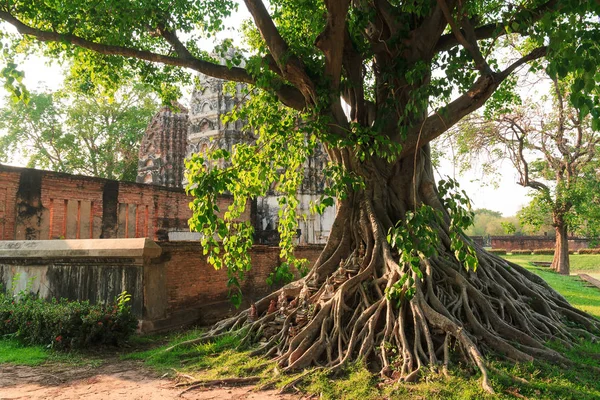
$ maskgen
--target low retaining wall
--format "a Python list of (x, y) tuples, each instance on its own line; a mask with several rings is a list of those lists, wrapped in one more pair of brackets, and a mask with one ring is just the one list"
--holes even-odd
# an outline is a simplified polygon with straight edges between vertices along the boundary
[[(491, 236), (491, 247), (494, 249), (504, 249), (510, 252), (512, 250), (528, 250), (547, 249), (555, 247), (555, 237), (539, 236)], [(568, 238), (569, 250), (575, 251), (589, 247), (589, 240), (584, 238), (572, 237)]]
[[(132, 295), (132, 309), (141, 321), (141, 330), (145, 332), (164, 330), (191, 324), (206, 325), (233, 314), (237, 311), (227, 299), (227, 274), (225, 270), (216, 271), (207, 261), (198, 243), (184, 242), (155, 242), (143, 239), (72, 240), (50, 241), (0, 241), (0, 282), (4, 291), (12, 287), (15, 292), (29, 288), (43, 298), (64, 298), (90, 301), (94, 303), (111, 301), (125, 289)], [(254, 246), (251, 251), (252, 267), (242, 284), (245, 305), (264, 296), (277, 288), (266, 284), (266, 278), (280, 262), (278, 247)], [(322, 245), (297, 247), (297, 256), (308, 259), (312, 266), (322, 250)]]

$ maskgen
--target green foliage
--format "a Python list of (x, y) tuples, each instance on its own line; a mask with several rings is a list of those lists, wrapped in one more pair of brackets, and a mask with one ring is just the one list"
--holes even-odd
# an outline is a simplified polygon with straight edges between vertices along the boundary
[(9, 335), (26, 344), (38, 344), (57, 349), (84, 348), (97, 345), (115, 345), (122, 344), (137, 329), (137, 319), (131, 313), (128, 303), (131, 297), (124, 291), (113, 304), (101, 305), (92, 305), (88, 302), (70, 301), (65, 299), (48, 301), (36, 298), (32, 295), (23, 292), (18, 296), (11, 296), (0, 294), (0, 335)]
[(345, 200), (350, 191), (357, 191), (365, 188), (365, 183), (363, 179), (355, 173), (348, 171), (340, 165), (329, 163), (323, 171), (326, 182), (323, 193), (320, 197), (319, 201), (315, 203), (311, 203), (311, 213), (322, 215), (327, 208), (333, 206), (336, 200)]
[(442, 202), (449, 214), (450, 218), (449, 233), (451, 241), (451, 248), (454, 252), (456, 259), (462, 263), (466, 270), (476, 270), (479, 263), (474, 248), (467, 243), (464, 239), (464, 230), (468, 229), (473, 223), (474, 217), (474, 213), (471, 208), (471, 202), (464, 190), (460, 190), (458, 182), (450, 178), (443, 179), (438, 182), (438, 191), (441, 197)]
[(386, 296), (390, 299), (396, 300), (398, 307), (405, 300), (410, 300), (414, 295), (416, 289), (414, 285), (415, 281), (413, 275), (422, 280), (421, 258), (431, 257), (436, 254), (439, 243), (439, 239), (436, 228), (442, 223), (442, 213), (430, 206), (423, 205), (414, 212), (410, 211), (406, 213), (404, 221), (399, 221), (389, 232), (387, 236), (388, 243), (399, 252), (400, 263), (408, 266), (411, 272), (405, 272), (398, 281), (386, 289)]
[(510, 235), (515, 234), (517, 229), (514, 223), (510, 222), (501, 222), (501, 225), (504, 231), (507, 235)]
[(26, 104), (29, 102), (29, 93), (23, 82), (24, 73), (18, 70), (18, 65), (12, 62), (8, 62), (6, 66), (0, 71), (0, 75), (5, 82), (4, 84), (4, 88), (10, 95), (9, 101), (15, 103), (22, 102)]
[[(540, 235), (546, 233), (553, 234), (554, 230), (551, 225), (551, 221), (547, 215), (542, 218), (540, 225), (533, 226), (522, 221), (518, 216), (511, 216), (505, 217), (500, 213), (485, 209), (474, 209), (474, 219), (473, 224), (464, 232), (469, 236), (490, 236), (513, 235)], [(520, 209), (520, 213), (524, 212)]]
[[(423, 274), (421, 267), (422, 260), (437, 255), (440, 244), (438, 230), (444, 221), (444, 214), (439, 210), (423, 204), (415, 211), (406, 212), (404, 221), (397, 221), (395, 226), (388, 231), (387, 242), (398, 251), (400, 264), (408, 266), (410, 271), (403, 274), (398, 281), (386, 289), (386, 296), (396, 301), (398, 306), (405, 300), (410, 300), (415, 294), (415, 276), (422, 280)], [(474, 248), (467, 242), (464, 231), (473, 223), (474, 214), (471, 210), (471, 203), (465, 192), (459, 189), (458, 181), (448, 178), (439, 182), (438, 190), (445, 208), (448, 212), (451, 247), (457, 260), (462, 264), (467, 271), (475, 271), (479, 264)]]
[[(245, 88), (252, 93), (252, 97), (223, 118), (223, 125), (238, 120), (247, 122), (245, 129), (256, 137), (255, 143), (236, 144), (230, 152), (220, 149), (209, 150), (206, 154), (194, 154), (186, 163), (188, 185), (186, 191), (195, 198), (190, 204), (193, 214), (189, 221), (190, 229), (203, 233), (201, 243), (210, 263), (217, 269), (227, 267), (231, 301), (238, 306), (241, 302), (241, 281), (251, 266), (248, 252), (253, 242), (253, 226), (248, 222), (237, 222), (246, 209), (249, 200), (269, 193), (277, 195), (279, 206), (277, 227), (280, 239), (280, 256), (283, 261), (269, 277), (271, 284), (277, 281), (290, 282), (293, 278), (295, 269), (302, 274), (306, 273), (307, 261), (295, 258), (294, 250), (299, 218), (297, 193), (304, 177), (304, 161), (314, 151), (322, 124), (310, 115), (297, 112), (282, 106), (268, 93), (259, 89)], [(225, 193), (232, 193), (233, 202), (226, 211), (219, 208), (218, 197)], [(320, 206), (315, 206), (315, 210), (323, 210), (324, 206), (332, 205), (333, 200), (326, 193)], [(345, 188), (342, 182), (328, 193), (337, 194)], [(332, 169), (330, 177), (342, 176), (341, 170)], [(346, 184), (352, 184), (352, 178), (346, 178)]]
[(0, 129), (5, 130), (0, 136), (0, 162), (21, 162), (25, 159), (28, 167), (34, 167), (69, 173), (77, 173), (105, 178), (134, 181), (137, 174), (137, 168), (139, 145), (147, 124), (157, 108), (149, 90), (140, 85), (125, 87), (116, 90), (98, 87), (83, 91), (71, 78), (60, 92), (52, 93), (30, 91), (28, 102), (12, 102), (7, 97), (0, 111)]

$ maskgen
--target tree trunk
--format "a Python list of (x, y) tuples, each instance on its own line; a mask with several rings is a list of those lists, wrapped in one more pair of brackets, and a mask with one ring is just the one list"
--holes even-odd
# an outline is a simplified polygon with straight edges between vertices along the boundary
[[(392, 165), (379, 161), (359, 163), (344, 152), (332, 154), (332, 158), (365, 178), (366, 188), (352, 193), (340, 203), (330, 238), (321, 255), (307, 276), (260, 300), (254, 307), (218, 324), (194, 343), (235, 331), (243, 335), (242, 344), (258, 343), (256, 352), (275, 357), (283, 370), (295, 370), (313, 365), (325, 366), (334, 372), (356, 358), (365, 360), (368, 366), (384, 375), (411, 382), (429, 367), (446, 371), (450, 363), (470, 363), (481, 369), (484, 388), (492, 392), (482, 352), (493, 352), (513, 361), (529, 361), (539, 357), (562, 365), (570, 362), (544, 344), (551, 339), (567, 344), (577, 342), (581, 336), (589, 338), (600, 331), (600, 322), (572, 306), (540, 278), (522, 267), (488, 253), (473, 243), (479, 262), (477, 271), (469, 271), (456, 259), (450, 245), (448, 224), (450, 216), (443, 208), (434, 183), (429, 151), (426, 146), (418, 155), (405, 158)], [(388, 230), (408, 212), (425, 203), (443, 212), (446, 220), (430, 224), (441, 240), (435, 256), (420, 259), (421, 278), (407, 265), (399, 262), (399, 255), (386, 241)], [(407, 274), (414, 279), (415, 295), (393, 299), (386, 295), (386, 291), (399, 281), (403, 291), (410, 289), (409, 281), (400, 281)]]
[(568, 242), (568, 236), (567, 227), (562, 216), (554, 216), (554, 224), (556, 235), (554, 258), (551, 266), (553, 270), (563, 275), (569, 275), (570, 271), (570, 266)]

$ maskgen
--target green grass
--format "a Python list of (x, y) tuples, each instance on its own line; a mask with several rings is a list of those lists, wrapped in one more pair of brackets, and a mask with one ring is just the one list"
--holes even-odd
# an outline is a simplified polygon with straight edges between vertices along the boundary
[[(572, 273), (583, 272), (600, 272), (600, 255), (582, 255), (574, 254), (569, 256), (570, 258), (570, 265)], [(551, 255), (504, 255), (503, 258), (523, 265), (532, 261), (551, 262), (554, 257)]]
[(0, 364), (8, 363), (16, 365), (23, 365), (34, 366), (42, 364), (51, 358), (51, 352), (43, 347), (41, 346), (25, 346), (13, 339), (2, 339), (0, 342)]
[[(552, 256), (548, 255), (509, 255), (503, 257), (512, 262), (519, 264), (527, 268), (541, 277), (566, 298), (572, 305), (597, 317), (600, 318), (600, 289), (588, 286), (585, 282), (575, 275), (567, 276), (560, 275), (545, 267), (537, 267), (531, 264), (532, 261), (551, 261)], [(571, 255), (571, 269), (573, 273), (581, 272), (590, 273), (600, 273), (600, 255)]]
[(228, 377), (261, 376), (266, 380), (270, 377), (274, 364), (269, 360), (259, 357), (253, 357), (249, 355), (249, 351), (242, 351), (236, 350), (239, 344), (239, 337), (226, 336), (209, 343), (197, 344), (178, 347), (171, 351), (165, 351), (166, 348), (199, 336), (202, 331), (192, 330), (172, 336), (168, 343), (148, 350), (132, 352), (121, 357), (123, 359), (144, 360), (145, 364), (161, 372), (171, 373), (177, 371), (196, 376), (200, 379), (214, 379)]
[[(385, 398), (404, 399), (514, 399), (514, 393), (532, 399), (566, 399), (591, 400), (600, 398), (600, 385), (597, 372), (590, 367), (600, 368), (600, 344), (582, 343), (579, 347), (572, 349), (562, 349), (552, 345), (579, 365), (566, 370), (559, 366), (538, 362), (517, 364), (489, 361), (493, 368), (490, 375), (496, 395), (489, 395), (481, 389), (481, 377), (478, 371), (472, 367), (451, 369), (449, 378), (433, 372), (425, 375), (419, 382), (412, 384), (389, 382), (381, 385), (377, 376), (368, 371), (360, 362), (352, 364), (338, 376), (332, 377), (322, 370), (313, 370), (296, 386), (306, 393), (323, 399), (372, 400)], [(123, 359), (139, 359), (161, 372), (167, 372), (173, 375), (178, 372), (200, 379), (255, 376), (262, 377), (259, 385), (280, 388), (296, 379), (299, 375), (280, 374), (272, 361), (259, 357), (253, 357), (246, 351), (235, 349), (240, 341), (234, 337), (224, 337), (207, 344), (183, 346), (169, 352), (165, 352), (166, 347), (197, 336), (199, 332), (193, 331), (172, 337), (171, 343), (153, 349), (124, 355)]]

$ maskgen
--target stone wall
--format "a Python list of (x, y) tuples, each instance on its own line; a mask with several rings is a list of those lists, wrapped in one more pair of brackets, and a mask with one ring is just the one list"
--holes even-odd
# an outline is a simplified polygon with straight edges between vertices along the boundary
[[(132, 310), (141, 320), (166, 317), (165, 297), (156, 289), (165, 283), (160, 274), (160, 267), (147, 265), (150, 259), (158, 257), (161, 252), (160, 247), (148, 239), (118, 239), (88, 240), (36, 241), (0, 241), (0, 285), (4, 291), (11, 290), (16, 294), (22, 290), (28, 290), (45, 299), (60, 298), (87, 300), (93, 303), (105, 303), (113, 301), (124, 289), (132, 295)], [(152, 295), (146, 295), (148, 287), (153, 287)]]
[[(546, 236), (491, 236), (491, 247), (494, 249), (504, 249), (510, 252), (512, 250), (526, 250), (547, 249), (555, 247), (555, 238)], [(572, 237), (568, 239), (569, 249), (575, 251), (589, 247), (589, 240), (584, 238)]]
[[(121, 239), (115, 240), (0, 241), (0, 286), (7, 291), (16, 281), (15, 292), (27, 288), (28, 282), (32, 282), (31, 289), (44, 298), (66, 298), (90, 301), (94, 303), (110, 301), (125, 289), (132, 294), (133, 311), (141, 321), (141, 329), (145, 332), (164, 330), (194, 324), (208, 325), (237, 311), (228, 300), (227, 275), (226, 270), (216, 271), (207, 261), (198, 243), (186, 242), (154, 242), (147, 239)], [(280, 286), (267, 286), (266, 278), (280, 262), (278, 247), (254, 246), (251, 251), (252, 269), (246, 276), (242, 284), (245, 305), (264, 296)], [(311, 265), (317, 260), (323, 246), (298, 246), (297, 255), (308, 259)]]
[[(0, 240), (88, 239), (95, 238), (131, 238), (148, 237), (155, 240), (165, 239), (169, 232), (189, 232), (187, 222), (191, 214), (189, 207), (190, 197), (181, 189), (150, 185), (124, 182), (24, 168), (11, 167), (0, 165)], [(218, 201), (222, 211), (231, 203), (231, 199), (225, 196)], [(247, 207), (246, 213), (242, 216), (242, 220), (250, 220), (251, 207)]]

